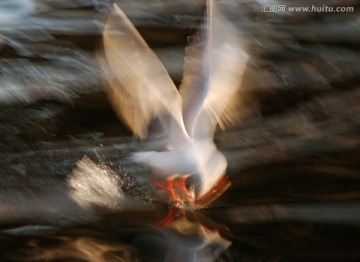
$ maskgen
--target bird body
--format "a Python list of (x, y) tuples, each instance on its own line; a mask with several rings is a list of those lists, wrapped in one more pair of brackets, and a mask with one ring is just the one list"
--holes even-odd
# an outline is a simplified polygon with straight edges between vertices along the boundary
[[(209, 140), (196, 140), (187, 143), (180, 147), (172, 150), (159, 152), (154, 151), (150, 151), (134, 153), (131, 158), (137, 162), (146, 164), (152, 168), (155, 172), (157, 174), (164, 177), (197, 175), (201, 177), (201, 182), (202, 186), (205, 190), (215, 184), (225, 173), (227, 162), (225, 157), (217, 149), (214, 143)], [(198, 195), (202, 195), (205, 193), (200, 190)]]

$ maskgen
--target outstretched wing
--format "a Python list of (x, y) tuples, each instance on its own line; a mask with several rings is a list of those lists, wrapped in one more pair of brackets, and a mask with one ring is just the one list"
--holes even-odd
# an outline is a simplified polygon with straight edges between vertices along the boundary
[(100, 59), (105, 78), (107, 81), (107, 92), (114, 108), (118, 115), (122, 118), (135, 134), (141, 138), (145, 138), (147, 134), (147, 129), (150, 122), (156, 118), (167, 114), (171, 116), (173, 122), (179, 127), (185, 131), (182, 118), (181, 105), (181, 98), (174, 84), (163, 65), (155, 54), (148, 46), (139, 33), (121, 9), (115, 3), (113, 11), (106, 23), (103, 33), (103, 40), (105, 56)]
[(208, 0), (207, 5), (207, 12), (205, 33), (202, 33), (201, 37), (189, 46), (186, 51), (184, 77), (180, 89), (180, 93), (183, 99), (183, 109), (184, 121), (186, 129), (192, 138), (212, 138), (216, 128), (217, 124), (222, 124), (231, 118), (231, 111), (226, 109), (231, 107), (231, 103), (236, 103), (240, 101), (239, 94), (239, 90), (241, 86), (242, 78), (248, 60), (248, 56), (244, 49), (238, 29), (223, 15), (214, 0)]

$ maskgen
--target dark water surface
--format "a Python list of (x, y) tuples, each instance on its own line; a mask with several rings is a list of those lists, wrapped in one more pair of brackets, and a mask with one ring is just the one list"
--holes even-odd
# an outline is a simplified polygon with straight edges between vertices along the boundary
[[(149, 180), (149, 169), (126, 160), (131, 152), (160, 148), (157, 137), (144, 142), (135, 139), (113, 112), (104, 91), (95, 52), (101, 49), (101, 28), (112, 1), (88, 0), (66, 1), (14, 1), (15, 6), (6, 1), (0, 4), (0, 261), (360, 261), (360, 160), (360, 94), (359, 3), (355, 1), (331, 1), (334, 6), (354, 6), (356, 11), (347, 13), (261, 13), (261, 1), (238, 0), (222, 7), (224, 11), (244, 33), (252, 59), (245, 77), (240, 123), (228, 130), (216, 132), (215, 142), (227, 158), (230, 188), (210, 206), (199, 209), (187, 207), (176, 209), (158, 200), (156, 191)], [(183, 57), (188, 35), (194, 34), (202, 19), (204, 1), (139, 1), (117, 1), (163, 62), (174, 82), (178, 84), (182, 75)], [(330, 1), (313, 1), (320, 6)]]

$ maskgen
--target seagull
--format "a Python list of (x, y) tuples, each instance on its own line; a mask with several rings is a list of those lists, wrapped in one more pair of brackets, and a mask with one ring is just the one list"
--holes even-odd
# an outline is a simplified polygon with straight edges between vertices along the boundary
[(225, 187), (227, 162), (225, 157), (217, 148), (214, 142), (214, 134), (218, 125), (222, 128), (234, 122), (231, 116), (231, 109), (239, 100), (243, 75), (249, 58), (238, 29), (227, 18), (220, 10), (215, 0), (208, 0), (204, 26), (197, 36), (190, 38), (190, 42), (185, 51), (184, 70), (182, 81), (178, 90), (164, 66), (156, 55), (149, 47), (126, 15), (117, 4), (113, 4), (113, 9), (105, 24), (103, 32), (103, 40), (104, 54), (100, 60), (106, 82), (108, 97), (115, 111), (124, 121), (136, 136), (142, 139), (147, 139), (150, 125), (155, 119), (161, 123), (161, 130), (157, 130), (165, 135), (165, 145), (162, 150), (137, 152), (132, 154), (130, 159), (135, 162), (149, 166), (155, 175), (166, 181), (162, 187), (170, 191), (170, 197), (176, 201), (180, 198), (175, 189), (177, 180), (181, 183), (180, 191), (186, 191), (185, 181), (190, 176), (196, 176), (200, 184), (196, 191), (185, 195), (189, 201), (199, 203), (209, 199), (213, 199), (220, 187)]

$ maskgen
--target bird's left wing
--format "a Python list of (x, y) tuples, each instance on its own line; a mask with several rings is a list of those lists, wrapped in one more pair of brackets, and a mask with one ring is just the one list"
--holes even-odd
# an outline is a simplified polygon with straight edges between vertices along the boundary
[(183, 131), (182, 135), (185, 135), (181, 109), (181, 98), (174, 84), (163, 65), (155, 54), (148, 46), (144, 40), (122, 10), (115, 3), (113, 11), (106, 23), (103, 33), (103, 40), (105, 56), (100, 59), (105, 78), (108, 84), (107, 92), (115, 110), (121, 117), (135, 134), (141, 138), (146, 137), (149, 123), (156, 118), (166, 115), (170, 117), (176, 128)]

